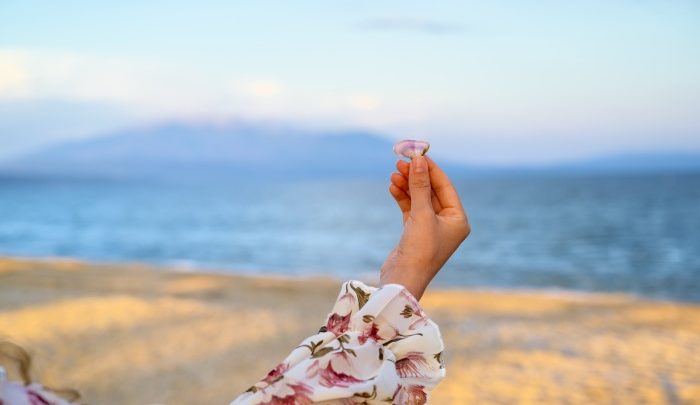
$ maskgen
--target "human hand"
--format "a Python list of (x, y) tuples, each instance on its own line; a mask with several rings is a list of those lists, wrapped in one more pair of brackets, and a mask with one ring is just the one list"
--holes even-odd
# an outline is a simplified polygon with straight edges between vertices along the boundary
[(400, 159), (396, 165), (398, 172), (392, 173), (389, 191), (396, 201), (403, 215), (404, 230), (398, 245), (390, 254), (381, 269), (380, 278), (381, 285), (394, 283), (402, 285), (410, 291), (417, 299), (421, 298), (429, 283), (469, 234), (471, 230), (458, 194), (446, 175), (430, 157), (419, 156), (412, 159), (411, 164)]

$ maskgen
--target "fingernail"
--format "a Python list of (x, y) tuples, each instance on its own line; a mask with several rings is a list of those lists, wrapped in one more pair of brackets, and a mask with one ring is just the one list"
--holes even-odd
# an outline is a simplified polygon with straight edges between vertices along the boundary
[(422, 156), (418, 156), (413, 159), (412, 164), (414, 167), (414, 172), (417, 173), (422, 173), (426, 171), (427, 167), (426, 161), (424, 157)]

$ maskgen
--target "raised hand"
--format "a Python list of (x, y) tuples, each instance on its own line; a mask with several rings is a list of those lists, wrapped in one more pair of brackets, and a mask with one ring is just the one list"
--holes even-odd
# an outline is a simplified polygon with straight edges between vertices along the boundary
[(389, 191), (396, 201), (403, 215), (404, 230), (398, 245), (390, 254), (381, 269), (380, 279), (381, 285), (393, 283), (400, 284), (407, 288), (417, 299), (421, 298), (429, 283), (469, 234), (470, 228), (467, 217), (455, 189), (447, 176), (431, 158), (421, 156), (413, 159), (411, 163), (400, 160), (396, 165), (398, 172), (392, 173)]

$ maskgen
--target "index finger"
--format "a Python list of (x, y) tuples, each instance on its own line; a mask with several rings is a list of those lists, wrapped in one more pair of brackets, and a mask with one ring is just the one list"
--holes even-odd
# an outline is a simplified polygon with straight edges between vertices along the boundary
[(431, 185), (435, 192), (444, 210), (447, 209), (458, 209), (463, 213), (464, 211), (458, 194), (451, 182), (449, 178), (444, 172), (430, 157), (426, 156), (426, 161), (427, 159), (431, 181)]

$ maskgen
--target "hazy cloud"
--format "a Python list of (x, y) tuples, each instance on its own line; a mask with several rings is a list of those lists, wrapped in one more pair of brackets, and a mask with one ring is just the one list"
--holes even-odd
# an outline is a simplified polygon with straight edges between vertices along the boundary
[[(406, 116), (416, 116), (418, 107), (393, 105), (386, 110), (375, 94), (353, 89), (331, 92), (290, 82), (283, 82), (274, 77), (238, 77), (235, 73), (214, 71), (195, 65), (180, 64), (151, 58), (28, 49), (0, 48), (0, 159), (49, 141), (101, 132), (117, 125), (127, 127), (143, 123), (175, 120), (216, 122), (242, 118), (256, 120), (270, 119), (333, 127), (352, 126), (378, 127)], [(428, 110), (425, 103), (421, 103), (420, 111)]]
[(53, 100), (74, 103), (92, 103), (115, 106), (132, 111), (137, 115), (151, 117), (214, 116), (235, 114), (237, 105), (243, 105), (249, 97), (267, 98), (279, 95), (283, 89), (280, 84), (272, 81), (249, 81), (234, 89), (225, 84), (231, 81), (230, 77), (211, 74), (188, 65), (168, 63), (153, 59), (73, 53), (0, 48), (0, 102)]
[(16, 54), (0, 52), (0, 99), (4, 97), (17, 97), (23, 95), (27, 92), (28, 80), (28, 75), (26, 70), (22, 63), (22, 61)]
[(242, 86), (244, 91), (248, 94), (255, 97), (260, 98), (274, 98), (280, 96), (284, 92), (284, 88), (282, 84), (274, 80), (252, 80), (247, 82)]
[(363, 93), (356, 93), (350, 95), (349, 100), (349, 106), (355, 110), (362, 111), (373, 111), (377, 110), (380, 105), (380, 103), (377, 97), (371, 94)]
[(403, 31), (414, 32), (437, 35), (455, 34), (463, 32), (464, 28), (461, 24), (451, 23), (453, 22), (442, 21), (420, 18), (398, 17), (385, 17), (364, 21), (357, 26), (361, 29), (375, 31)]

